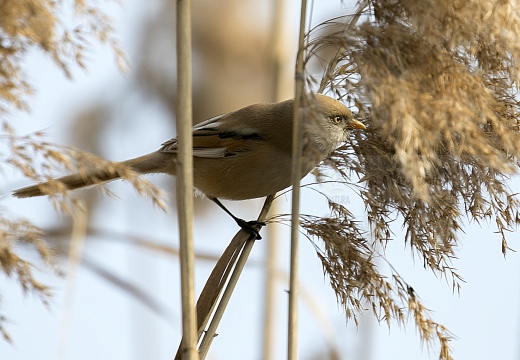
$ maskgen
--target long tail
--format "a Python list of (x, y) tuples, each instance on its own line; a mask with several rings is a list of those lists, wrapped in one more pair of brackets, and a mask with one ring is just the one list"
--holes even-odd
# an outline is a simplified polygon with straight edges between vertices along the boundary
[[(142, 174), (151, 173), (159, 173), (164, 172), (174, 174), (175, 164), (172, 154), (155, 152), (119, 163), (125, 165)], [(82, 174), (78, 173), (69, 175), (56, 179), (66, 185), (68, 189), (72, 190), (113, 180), (119, 179), (120, 175), (116, 171), (102, 170), (94, 170)], [(20, 198), (25, 198), (46, 195), (42, 190), (49, 186), (48, 182), (34, 185), (18, 189), (13, 192), (13, 196)]]

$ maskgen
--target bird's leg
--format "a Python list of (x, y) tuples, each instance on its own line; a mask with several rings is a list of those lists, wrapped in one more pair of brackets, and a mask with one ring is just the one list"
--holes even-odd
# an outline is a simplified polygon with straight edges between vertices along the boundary
[(223, 210), (232, 217), (235, 221), (243, 230), (252, 235), (252, 239), (258, 239), (258, 240), (262, 239), (256, 227), (262, 227), (266, 225), (266, 222), (254, 221), (246, 221), (233, 215), (218, 199), (213, 197), (208, 197)]

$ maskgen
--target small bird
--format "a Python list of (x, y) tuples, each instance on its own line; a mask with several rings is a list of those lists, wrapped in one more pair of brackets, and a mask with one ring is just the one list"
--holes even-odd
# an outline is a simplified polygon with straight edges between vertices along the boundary
[[(238, 225), (260, 240), (256, 226), (265, 224), (254, 221), (246, 221), (233, 215), (218, 199), (243, 200), (262, 197), (272, 194), (291, 186), (291, 178), (293, 114), (294, 98), (282, 102), (270, 104), (254, 104), (235, 111), (214, 117), (193, 127), (193, 162), (194, 186), (225, 211), (236, 221)], [(310, 106), (304, 109), (303, 118), (303, 155), (302, 178), (338, 147), (347, 140), (352, 129), (366, 129), (363, 123), (354, 119), (349, 109), (339, 101), (321, 94), (314, 94), (310, 99)], [(175, 176), (176, 172), (177, 138), (174, 138), (163, 143), (160, 150), (120, 163), (139, 173), (164, 173)], [(69, 175), (57, 179), (65, 184), (71, 190), (120, 178), (118, 174), (112, 171), (96, 169), (86, 173)], [(42, 191), (42, 183), (15, 190), (12, 195), (23, 198), (45, 195)]]

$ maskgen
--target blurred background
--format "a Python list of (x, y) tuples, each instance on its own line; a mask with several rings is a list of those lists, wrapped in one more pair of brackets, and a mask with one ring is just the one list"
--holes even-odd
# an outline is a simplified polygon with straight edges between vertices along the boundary
[[(53, 300), (46, 307), (36, 298), (22, 293), (17, 283), (0, 276), (2, 314), (8, 315), (8, 329), (15, 344), (0, 342), (0, 359), (173, 359), (181, 336), (179, 263), (174, 251), (178, 244), (174, 195), (169, 198), (171, 213), (165, 213), (137, 195), (129, 185), (116, 181), (108, 186), (118, 197), (110, 199), (94, 188), (80, 193), (88, 205), (88, 229), (81, 267), (72, 282), (57, 276), (36, 261), (39, 279), (53, 288)], [(129, 59), (130, 73), (119, 73), (110, 48), (91, 43), (87, 72), (75, 69), (72, 82), (48, 59), (35, 52), (25, 62), (38, 93), (31, 99), (31, 113), (18, 113), (13, 124), (19, 134), (44, 129), (50, 141), (78, 147), (112, 160), (122, 160), (156, 150), (162, 142), (175, 136), (175, 25), (174, 2), (157, 0), (144, 1), (128, 0), (121, 4), (107, 3), (107, 12), (114, 17), (116, 31)], [(268, 102), (293, 97), (293, 74), (300, 2), (288, 0), (282, 8), (282, 47), (276, 52), (272, 32), (276, 1), (230, 0), (193, 0), (193, 81), (195, 122), (257, 102)], [(452, 346), (454, 359), (520, 359), (520, 255), (513, 251), (503, 258), (500, 239), (492, 224), (468, 224), (460, 237), (459, 259), (452, 264), (466, 281), (459, 294), (453, 292), (450, 283), (424, 270), (420, 259), (414, 257), (402, 240), (400, 224), (395, 223), (395, 239), (386, 249), (388, 259), (432, 312), (432, 318), (454, 332)], [(290, 236), (286, 226), (270, 225), (264, 240), (257, 241), (210, 350), (209, 359), (282, 359), (286, 357), (287, 280)], [(369, 311), (359, 318), (359, 326), (347, 320), (330, 287), (311, 243), (302, 236), (301, 252), (300, 359), (408, 360), (438, 358), (437, 349), (423, 348), (412, 321), (406, 328), (378, 323)], [(211, 202), (197, 198), (195, 210), (196, 286), (199, 293), (215, 262), (237, 230), (236, 224)], [(11, 173), (5, 173), (1, 205), (48, 230), (50, 244), (67, 254), (72, 220), (57, 213), (46, 199), (12, 199), (8, 191), (29, 183)], [(310, 26), (349, 12), (352, 2), (314, 0)], [(321, 191), (333, 196), (366, 223), (363, 205), (352, 189), (319, 185)], [(276, 235), (275, 256), (277, 273), (272, 299), (266, 299), (265, 268), (269, 235)], [(326, 200), (310, 189), (302, 189), (302, 213), (328, 215)], [(243, 202), (225, 202), (232, 212), (246, 219), (255, 219), (262, 205), (262, 199)], [(166, 192), (174, 194), (174, 180), (163, 175), (149, 178)], [(277, 199), (277, 213), (290, 212), (290, 194)], [(273, 324), (264, 332), (266, 301), (274, 306)], [(280, 91), (275, 96), (274, 63), (279, 60)], [(513, 249), (519, 249), (518, 235), (512, 232), (508, 240)], [(30, 260), (38, 258), (28, 250), (23, 255)], [(518, 179), (511, 179), (511, 187), (520, 189)], [(271, 349), (265, 349), (266, 333), (271, 342)], [(68, 268), (63, 256), (60, 267)]]

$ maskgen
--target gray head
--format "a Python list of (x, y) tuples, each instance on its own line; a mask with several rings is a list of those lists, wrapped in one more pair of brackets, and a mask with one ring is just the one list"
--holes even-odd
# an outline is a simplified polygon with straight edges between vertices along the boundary
[(306, 131), (314, 134), (315, 144), (319, 151), (327, 155), (333, 151), (348, 139), (351, 130), (356, 129), (366, 129), (365, 125), (354, 118), (350, 110), (340, 102), (330, 97), (315, 93), (311, 99), (311, 112), (319, 116), (314, 117), (318, 121), (312, 121), (306, 124)]

